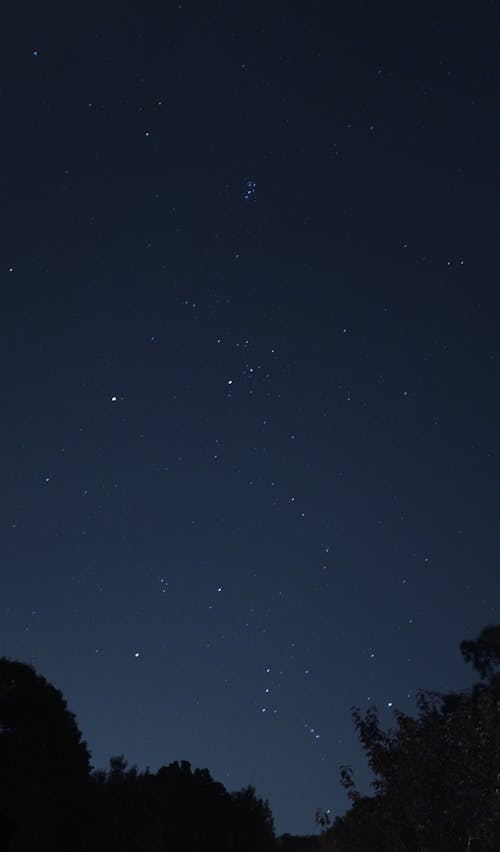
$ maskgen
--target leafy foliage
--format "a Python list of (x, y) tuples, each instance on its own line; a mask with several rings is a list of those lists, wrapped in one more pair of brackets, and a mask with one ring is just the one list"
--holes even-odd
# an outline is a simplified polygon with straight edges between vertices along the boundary
[(441, 694), (420, 692), (417, 701), (417, 716), (413, 717), (399, 711), (395, 712), (396, 727), (386, 730), (381, 729), (376, 709), (371, 707), (363, 716), (357, 708), (353, 712), (354, 722), (374, 776), (374, 797), (364, 797), (358, 794), (350, 767), (343, 767), (341, 778), (353, 805), (344, 817), (337, 819), (329, 834), (335, 849), (350, 852), (368, 849), (383, 852), (418, 850), (429, 852), (454, 852), (461, 849), (482, 852), (498, 852), (500, 841), (500, 697), (496, 688), (495, 668), (498, 663), (498, 628), (487, 628), (475, 642), (462, 643), (461, 649), (465, 657), (472, 660), (482, 675), (490, 678), (489, 684), (459, 693)]

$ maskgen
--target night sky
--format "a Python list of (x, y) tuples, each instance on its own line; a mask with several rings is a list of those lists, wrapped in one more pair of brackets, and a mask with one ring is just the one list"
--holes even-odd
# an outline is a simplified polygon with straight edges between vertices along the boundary
[(99, 768), (120, 752), (143, 770), (185, 758), (233, 790), (251, 783), (270, 802), (278, 832), (312, 833), (316, 808), (346, 809), (338, 765), (351, 763), (363, 785), (369, 780), (349, 709), (376, 704), (387, 726), (394, 706), (410, 711), (418, 688), (456, 689), (473, 682), (459, 655), (458, 642), (499, 619), (499, 580), (496, 532), (498, 319), (494, 181), (499, 123), (495, 93), (496, 37), (500, 15), (494, 2), (241, 2), (186, 2), (155, 4), (14, 4), (2, 17), (0, 66), (2, 227), (0, 232), (1, 358), (0, 654), (31, 663), (64, 693)]

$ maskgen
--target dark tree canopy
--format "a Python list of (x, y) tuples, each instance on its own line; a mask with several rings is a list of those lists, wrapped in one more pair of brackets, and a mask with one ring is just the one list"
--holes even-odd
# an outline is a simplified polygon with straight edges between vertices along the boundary
[(275, 842), (272, 816), (268, 804), (257, 796), (252, 786), (231, 794), (204, 769), (192, 769), (188, 761), (174, 762), (161, 768), (154, 774), (129, 767), (123, 755), (111, 758), (109, 771), (90, 772), (89, 753), (61, 692), (28, 665), (3, 658), (0, 662), (0, 787), (2, 794), (0, 809), (0, 846), (14, 852), (164, 852), (171, 849), (181, 849), (186, 852), (271, 852)]
[(399, 711), (395, 712), (396, 727), (388, 730), (381, 729), (376, 709), (372, 708), (362, 715), (358, 709), (353, 711), (355, 725), (375, 778), (373, 785), (375, 796), (361, 796), (357, 791), (350, 767), (343, 767), (342, 778), (353, 806), (326, 834), (338, 852), (406, 852), (456, 852), (461, 849), (479, 852), (498, 852), (500, 844), (500, 699), (495, 678), (498, 661), (500, 627), (490, 627), (482, 631), (477, 640), (462, 643), (461, 650), (466, 660), (472, 661), (481, 676), (490, 678), (488, 683), (463, 692), (444, 694), (420, 692), (417, 701), (417, 715), (413, 717)]
[(60, 691), (28, 665), (0, 657), (0, 852), (13, 852), (215, 852), (271, 852), (275, 850), (353, 852), (498, 852), (500, 845), (500, 626), (489, 626), (474, 640), (462, 641), (460, 649), (466, 662), (471, 662), (482, 678), (481, 683), (459, 693), (418, 693), (416, 716), (396, 711), (394, 728), (383, 730), (375, 708), (353, 711), (355, 725), (374, 776), (372, 796), (363, 796), (357, 790), (351, 769), (343, 766), (341, 777), (352, 807), (331, 825), (328, 811), (318, 810), (316, 817), (321, 836), (275, 838), (271, 810), (251, 785), (231, 793), (205, 769), (193, 769), (188, 761), (172, 762), (154, 773), (129, 767), (123, 755), (111, 757), (109, 770), (91, 772), (88, 749)]
[(161, 768), (154, 774), (148, 772), (140, 773), (133, 767), (129, 769), (122, 756), (111, 759), (109, 773), (99, 772), (94, 775), (96, 795), (95, 810), (95, 825), (91, 848), (97, 852), (120, 852), (124, 849), (145, 852), (182, 849), (186, 852), (263, 852), (274, 849), (274, 835), (272, 817), (267, 803), (258, 798), (253, 788), (249, 787), (237, 793), (228, 793), (223, 785), (213, 780), (207, 769), (192, 769), (188, 761), (175, 762)]
[(463, 657), (466, 662), (470, 662), (479, 674), (481, 678), (498, 681), (500, 670), (500, 625), (489, 625), (481, 630), (477, 638), (473, 640), (465, 640), (461, 642), (460, 649)]
[(42, 849), (53, 850), (66, 849), (69, 842), (73, 849), (79, 848), (73, 834), (79, 823), (83, 821), (83, 811), (89, 776), (89, 753), (76, 724), (74, 715), (70, 712), (61, 693), (29, 665), (2, 658), (0, 662), (0, 784), (2, 791), (2, 809), (5, 815), (15, 823), (16, 831), (11, 842), (12, 850)]
[(15, 852), (160, 852), (176, 849), (191, 852), (271, 852), (275, 842), (272, 816), (268, 804), (257, 796), (252, 786), (231, 794), (204, 769), (192, 769), (188, 761), (174, 762), (161, 768), (154, 774), (129, 767), (123, 755), (111, 758), (109, 771), (90, 772), (89, 753), (61, 692), (28, 665), (2, 658), (0, 666), (0, 847)]

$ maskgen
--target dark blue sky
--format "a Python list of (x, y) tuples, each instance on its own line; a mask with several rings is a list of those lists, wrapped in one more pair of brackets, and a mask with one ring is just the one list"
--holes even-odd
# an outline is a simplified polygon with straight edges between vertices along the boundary
[(498, 618), (498, 552), (496, 540), (498, 317), (493, 178), (498, 134), (494, 33), (499, 21), (494, 2), (437, 2), (415, 4), (233, 3), (91, 4), (51, 13), (37, 5), (6, 13), (1, 35), (2, 189), (0, 346), (2, 355), (0, 556), (2, 568), (1, 653), (31, 663), (64, 692), (99, 768), (118, 752), (143, 769), (186, 758), (234, 790), (251, 782), (270, 802), (279, 832), (312, 832), (316, 808), (345, 809), (338, 764), (353, 763), (361, 782), (368, 779), (348, 708), (376, 703), (387, 725), (393, 708), (411, 709), (417, 688), (458, 688), (471, 681), (457, 644)]

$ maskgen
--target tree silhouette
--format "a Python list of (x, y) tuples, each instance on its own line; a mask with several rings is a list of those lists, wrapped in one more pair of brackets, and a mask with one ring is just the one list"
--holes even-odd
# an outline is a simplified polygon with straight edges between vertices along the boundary
[(268, 804), (257, 796), (252, 786), (231, 794), (204, 769), (193, 769), (187, 761), (175, 762), (161, 768), (154, 774), (129, 767), (123, 755), (111, 757), (109, 771), (90, 772), (89, 753), (61, 692), (28, 665), (1, 657), (0, 662), (0, 789), (2, 793), (0, 820), (0, 851), (7, 848), (13, 852), (146, 852), (167, 852), (172, 849), (195, 852), (270, 852), (274, 847), (273, 819)]
[(274, 848), (274, 831), (272, 814), (267, 802), (260, 799), (256, 796), (255, 788), (248, 786), (241, 791), (231, 794), (233, 833), (233, 847), (241, 852), (251, 852), (255, 850), (265, 852)]
[(1, 808), (6, 818), (12, 821), (16, 827), (9, 850), (47, 850), (80, 849), (79, 831), (84, 819), (84, 810), (89, 780), (89, 754), (76, 724), (74, 716), (68, 709), (61, 692), (50, 684), (30, 666), (0, 657), (0, 785), (2, 792)]
[(479, 674), (481, 678), (489, 680), (490, 685), (495, 685), (498, 689), (500, 673), (500, 625), (491, 625), (482, 629), (478, 637), (473, 640), (465, 640), (461, 642), (460, 649), (463, 657), (466, 662), (470, 662)]
[(9, 847), (9, 841), (16, 828), (14, 821), (1, 812), (0, 814), (0, 852), (6, 852)]
[[(427, 852), (454, 852), (461, 849), (482, 852), (498, 852), (500, 837), (500, 802), (497, 777), (500, 769), (500, 697), (496, 688), (495, 666), (498, 659), (497, 628), (489, 628), (480, 634), (480, 641), (462, 643), (461, 650), (491, 682), (471, 690), (443, 695), (420, 691), (417, 701), (418, 716), (413, 717), (399, 711), (395, 712), (396, 727), (385, 731), (380, 726), (376, 709), (371, 707), (363, 717), (358, 709), (353, 710), (355, 725), (375, 778), (373, 785), (375, 797), (361, 797), (357, 790), (349, 767), (343, 768), (342, 779), (353, 805), (345, 816), (336, 820), (329, 835), (335, 842), (334, 848), (347, 852), (366, 849), (396, 852), (419, 850)], [(368, 848), (366, 838), (373, 837)]]
[(236, 793), (228, 793), (223, 785), (213, 780), (207, 769), (192, 769), (188, 761), (174, 762), (160, 768), (157, 773), (139, 773), (135, 767), (129, 768), (122, 755), (111, 759), (109, 772), (98, 772), (93, 774), (94, 804), (94, 816), (90, 848), (96, 852), (160, 852), (172, 849), (181, 849), (186, 852), (265, 852), (274, 848), (274, 835), (271, 814), (267, 804), (257, 797), (254, 790), (250, 787)]

